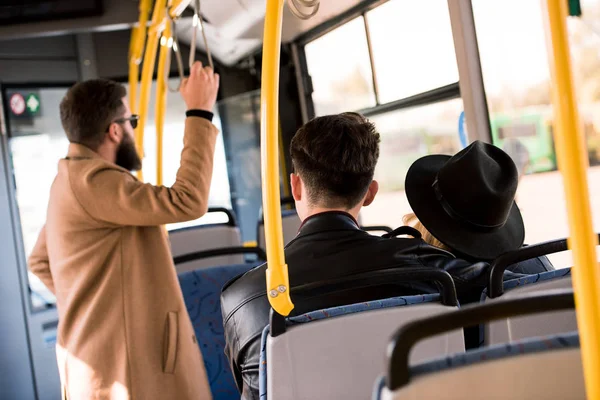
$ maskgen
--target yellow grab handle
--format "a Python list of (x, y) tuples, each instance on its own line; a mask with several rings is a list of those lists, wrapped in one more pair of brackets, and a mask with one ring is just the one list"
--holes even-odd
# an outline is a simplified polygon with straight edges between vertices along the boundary
[(581, 128), (575, 96), (571, 66), (571, 61), (566, 22), (568, 11), (567, 0), (546, 0), (548, 24), (550, 31), (548, 42), (553, 84), (553, 103), (557, 118), (555, 138), (559, 167), (563, 176), (570, 232), (569, 245), (573, 252), (575, 266), (572, 271), (575, 292), (576, 308), (586, 389), (588, 399), (600, 399), (600, 270), (597, 263), (595, 247), (597, 243), (597, 237), (594, 233), (591, 216), (586, 170), (586, 150)]
[[(136, 134), (136, 145), (139, 156), (143, 158), (145, 124), (147, 119), (147, 114), (149, 103), (152, 80), (156, 59), (157, 49), (161, 32), (165, 28), (166, 4), (166, 0), (157, 0), (154, 8), (151, 25), (148, 31), (148, 38), (144, 56), (144, 61), (142, 70), (141, 89), (139, 109), (140, 121)], [(141, 171), (138, 171), (138, 178), (143, 179)]]
[(171, 39), (171, 24), (167, 23), (160, 42), (161, 46), (159, 56), (157, 76), (156, 104), (155, 111), (156, 141), (156, 185), (163, 185), (163, 141), (164, 125), (167, 97), (167, 72), (170, 48), (168, 44)]
[(268, 268), (266, 272), (267, 294), (270, 304), (275, 311), (284, 316), (288, 316), (294, 307), (290, 295), (289, 277), (283, 249), (283, 237), (281, 216), (278, 142), (279, 116), (278, 112), (279, 72), (282, 20), (284, 0), (267, 0), (264, 28), (263, 48), (261, 101), (261, 152), (262, 190), (265, 233)]

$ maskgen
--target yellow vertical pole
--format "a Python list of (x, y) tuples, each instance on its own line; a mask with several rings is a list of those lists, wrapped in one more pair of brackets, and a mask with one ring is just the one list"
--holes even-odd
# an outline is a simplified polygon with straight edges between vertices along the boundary
[(592, 223), (586, 172), (586, 150), (577, 108), (572, 73), (566, 21), (568, 12), (568, 4), (566, 0), (546, 0), (547, 10), (547, 20), (550, 33), (547, 37), (553, 81), (553, 104), (557, 116), (556, 121), (555, 140), (559, 167), (563, 176), (570, 232), (569, 246), (573, 251), (574, 262), (573, 275), (573, 283), (575, 291), (576, 310), (581, 346), (581, 354), (583, 362), (587, 399), (600, 399), (600, 271), (596, 259), (595, 247), (597, 243), (597, 237), (594, 233)]
[(139, 18), (137, 27), (132, 28), (131, 39), (129, 53), (129, 93), (130, 109), (132, 113), (137, 113), (137, 93), (139, 77), (139, 66), (144, 48), (147, 30), (147, 24), (152, 0), (141, 0), (139, 6)]
[[(140, 95), (139, 113), (140, 117), (140, 122), (136, 132), (136, 145), (139, 156), (143, 158), (144, 138), (145, 125), (147, 120), (147, 113), (149, 105), (151, 84), (156, 60), (156, 54), (162, 29), (164, 28), (166, 12), (166, 0), (157, 0), (154, 7), (151, 26), (148, 30), (148, 38), (145, 51), (142, 72)], [(138, 178), (143, 179), (142, 171), (138, 171)]]
[(290, 313), (294, 306), (291, 300), (288, 271), (284, 256), (280, 196), (279, 163), (279, 150), (278, 146), (279, 132), (279, 114), (278, 107), (280, 54), (282, 19), (284, 0), (267, 0), (264, 26), (262, 72), (261, 105), (261, 151), (262, 191), (268, 268), (266, 272), (267, 294), (272, 308), (280, 314), (286, 316)]
[(167, 85), (166, 81), (167, 77), (166, 71), (168, 67), (166, 64), (169, 58), (170, 46), (172, 42), (171, 33), (171, 24), (167, 23), (160, 42), (160, 49), (158, 65), (157, 78), (156, 104), (155, 111), (156, 141), (156, 185), (163, 185), (163, 136), (167, 97)]
[(130, 109), (132, 113), (137, 113), (137, 93), (139, 77), (139, 63), (134, 60), (134, 53), (138, 35), (139, 35), (139, 31), (137, 27), (133, 27), (131, 34), (130, 51), (128, 84), (129, 88), (128, 92), (129, 98), (129, 103)]

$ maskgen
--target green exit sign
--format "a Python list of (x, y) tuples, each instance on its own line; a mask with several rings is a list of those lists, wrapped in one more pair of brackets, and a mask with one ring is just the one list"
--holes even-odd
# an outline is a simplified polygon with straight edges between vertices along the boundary
[(569, 15), (572, 16), (577, 16), (577, 17), (581, 16), (582, 12), (580, 1), (581, 0), (568, 0), (569, 10)]
[(40, 110), (41, 104), (39, 96), (33, 93), (26, 95), (25, 104), (28, 112), (32, 115), (38, 114)]

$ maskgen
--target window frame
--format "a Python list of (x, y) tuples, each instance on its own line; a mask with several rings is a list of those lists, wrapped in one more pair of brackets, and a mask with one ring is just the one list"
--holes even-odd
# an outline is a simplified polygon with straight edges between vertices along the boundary
[(407, 108), (421, 106), (462, 97), (459, 82), (450, 82), (446, 85), (435, 88), (431, 90), (381, 104), (379, 97), (377, 74), (367, 14), (376, 8), (391, 0), (367, 0), (353, 7), (348, 10), (308, 31), (298, 37), (292, 44), (297, 46), (298, 54), (297, 61), (301, 79), (298, 83), (303, 86), (299, 92), (304, 94), (304, 98), (299, 101), (306, 103), (307, 115), (309, 120), (317, 117), (312, 97), (313, 89), (312, 79), (309, 72), (305, 49), (306, 45), (351, 21), (362, 16), (364, 24), (372, 76), (371, 75), (376, 104), (371, 107), (359, 110), (352, 110), (360, 113), (368, 117)]
[(16, 267), (18, 270), (19, 278), (24, 298), (24, 303), (29, 307), (29, 311), (32, 315), (39, 314), (52, 310), (57, 310), (57, 303), (47, 303), (41, 306), (35, 306), (33, 300), (34, 293), (31, 289), (25, 244), (16, 190), (17, 190), (9, 142), (14, 136), (12, 135), (11, 120), (8, 102), (6, 97), (7, 91), (19, 89), (63, 89), (67, 90), (77, 82), (30, 82), (24, 83), (12, 82), (10, 83), (2, 83), (0, 95), (3, 108), (2, 112), (6, 131), (0, 134), (0, 139), (2, 143), (0, 150), (4, 152), (4, 156), (9, 162), (6, 168), (8, 173), (6, 177), (8, 188), (10, 211), (12, 218), (12, 228), (17, 259)]

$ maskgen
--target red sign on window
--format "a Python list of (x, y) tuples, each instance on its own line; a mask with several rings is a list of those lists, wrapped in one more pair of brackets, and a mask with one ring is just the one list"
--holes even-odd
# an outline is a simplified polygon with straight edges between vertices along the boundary
[(22, 115), (25, 111), (26, 107), (25, 99), (24, 98), (21, 94), (17, 93), (14, 93), (10, 98), (9, 102), (12, 113), (18, 116)]

